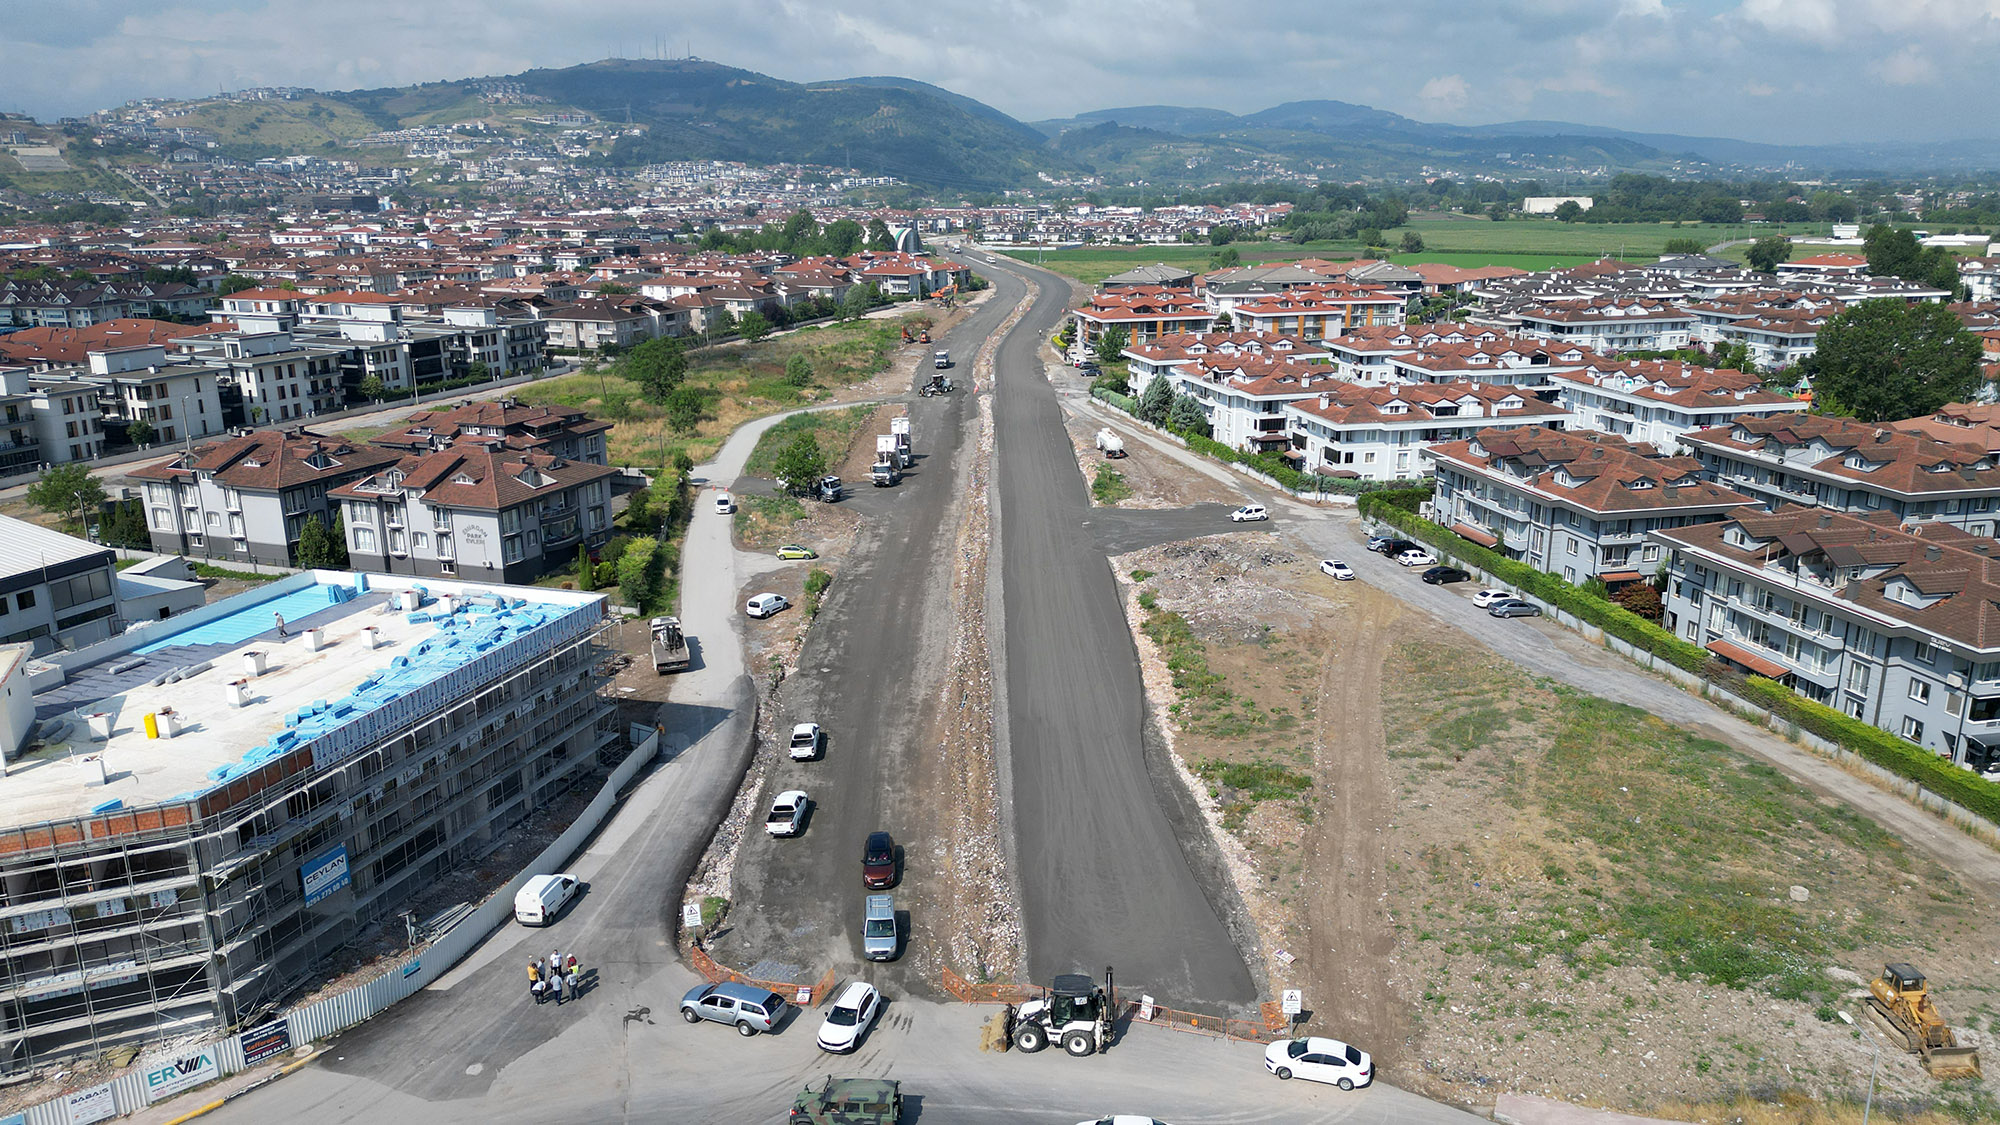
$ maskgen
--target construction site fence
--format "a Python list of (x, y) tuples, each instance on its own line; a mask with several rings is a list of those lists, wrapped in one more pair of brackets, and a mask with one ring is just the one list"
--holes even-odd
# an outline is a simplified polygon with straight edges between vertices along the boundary
[[(1278, 1003), (1266, 1002), (1261, 1005), (1259, 1019), (1232, 1018), (1173, 1009), (1134, 998), (1128, 989), (1120, 988), (1118, 1018), (1132, 1024), (1158, 1027), (1210, 1036), (1256, 1042), (1268, 1042), (1287, 1036), (1291, 1021)], [(1032, 997), (1033, 989), (1012, 981), (972, 982), (945, 966), (940, 973), (941, 988), (948, 994), (962, 1002), (976, 1004), (1021, 1004)]]
[(689, 957), (691, 966), (710, 983), (731, 982), (763, 988), (781, 995), (801, 1008), (817, 1007), (829, 998), (838, 982), (836, 975), (830, 968), (815, 984), (807, 985), (792, 981), (784, 981), (756, 978), (729, 968), (715, 961), (698, 943), (690, 948)]
[(65, 1125), (129, 1114), (359, 1024), (437, 980), (513, 916), (514, 897), (531, 876), (561, 871), (603, 823), (624, 789), (658, 754), (661, 732), (655, 728), (611, 774), (574, 823), (510, 881), (435, 940), (396, 959), (383, 974), (327, 998), (291, 1009), (255, 1027), (171, 1053), (146, 1051), (128, 1072), (108, 1082), (72, 1091), (14, 1114), (0, 1114), (0, 1125)]

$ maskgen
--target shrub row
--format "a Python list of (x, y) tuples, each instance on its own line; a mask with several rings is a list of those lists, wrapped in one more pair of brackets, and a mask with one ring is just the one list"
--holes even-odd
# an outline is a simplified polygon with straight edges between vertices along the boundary
[(1405, 489), (1395, 493), (1379, 493), (1363, 497), (1357, 504), (1362, 515), (1388, 524), (1490, 574), (1494, 578), (1543, 601), (1686, 671), (1702, 674), (1712, 659), (1708, 651), (1678, 638), (1665, 629), (1599, 597), (1595, 597), (1557, 577), (1472, 542), (1431, 521), (1422, 518), (1404, 506), (1410, 494), (1421, 491)]
[(1093, 396), (1129, 414), (1136, 414), (1136, 400), (1130, 396), (1112, 391), (1108, 388), (1094, 387), (1092, 391)]
[(1794, 724), (1966, 808), (1989, 821), (2000, 823), (2000, 785), (1983, 779), (1915, 745), (1839, 711), (1804, 698), (1776, 681), (1751, 675), (1738, 688), (1755, 703)]

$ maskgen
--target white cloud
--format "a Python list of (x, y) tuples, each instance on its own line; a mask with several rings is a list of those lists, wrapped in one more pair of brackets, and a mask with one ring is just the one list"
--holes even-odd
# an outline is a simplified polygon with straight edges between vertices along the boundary
[(1663, 0), (1619, 0), (1619, 11), (1621, 15), (1628, 17), (1666, 18), (1669, 13)]
[(1875, 68), (1875, 72), (1885, 81), (1896, 86), (1912, 86), (1922, 84), (1935, 79), (1935, 63), (1929, 56), (1912, 45), (1906, 45), (1885, 58)]
[(1464, 107), (1469, 102), (1470, 86), (1460, 75), (1451, 74), (1434, 77), (1422, 86), (1417, 95), (1418, 99), (1436, 112), (1449, 113)]

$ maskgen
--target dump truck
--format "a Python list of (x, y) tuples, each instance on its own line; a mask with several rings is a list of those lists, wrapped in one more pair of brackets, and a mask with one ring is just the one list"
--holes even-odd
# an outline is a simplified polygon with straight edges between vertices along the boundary
[(1887, 963), (1881, 976), (1870, 982), (1869, 1010), (1891, 1035), (1902, 1039), (1908, 1052), (1919, 1054), (1929, 1074), (1940, 1079), (1980, 1077), (1981, 1071), (1976, 1048), (1957, 1045), (1956, 1038), (1928, 994), (1927, 983), (1921, 972), (1908, 963)]
[(905, 449), (897, 434), (878, 435), (876, 443), (877, 463), (886, 462), (899, 470), (907, 464)]
[(656, 673), (663, 675), (668, 673), (687, 670), (691, 664), (690, 649), (677, 617), (663, 616), (651, 619), (651, 654)]
[(1126, 454), (1122, 437), (1108, 428), (1103, 428), (1097, 432), (1095, 440), (1095, 447), (1103, 452), (1105, 458), (1123, 458)]
[(1039, 1051), (1055, 1041), (1071, 1056), (1082, 1057), (1107, 1049), (1111, 1044), (1117, 1004), (1111, 967), (1107, 967), (1105, 985), (1099, 988), (1088, 974), (1058, 974), (1040, 996), (1008, 1010), (1007, 1033), (1015, 1048), (1027, 1054)]
[(871, 484), (875, 487), (888, 487), (897, 484), (900, 478), (900, 472), (894, 460), (884, 459), (876, 461), (871, 467), (870, 476)]
[(900, 465), (905, 467), (910, 463), (913, 437), (911, 420), (908, 414), (891, 419), (891, 436), (896, 439), (896, 447), (900, 455), (899, 459)]
[(836, 1078), (828, 1075), (819, 1086), (807, 1085), (796, 1098), (787, 1125), (896, 1125), (900, 1118), (902, 1106), (899, 1083), (892, 1079)]

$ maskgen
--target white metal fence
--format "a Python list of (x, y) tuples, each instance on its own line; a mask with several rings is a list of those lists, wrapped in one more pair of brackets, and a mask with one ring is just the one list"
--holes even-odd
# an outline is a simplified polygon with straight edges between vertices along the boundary
[(175, 1056), (135, 1070), (99, 1086), (71, 1092), (13, 1115), (0, 1116), (0, 1125), (80, 1125), (138, 1111), (195, 1086), (240, 1071), (294, 1047), (321, 1039), (363, 1022), (436, 980), (512, 917), (514, 896), (532, 875), (553, 873), (564, 867), (602, 823), (618, 799), (618, 794), (658, 753), (661, 733), (655, 728), (613, 772), (573, 824), (520, 873), (440, 937), (398, 959), (382, 975), (330, 997), (290, 1011), (261, 1026), (192, 1047)]

